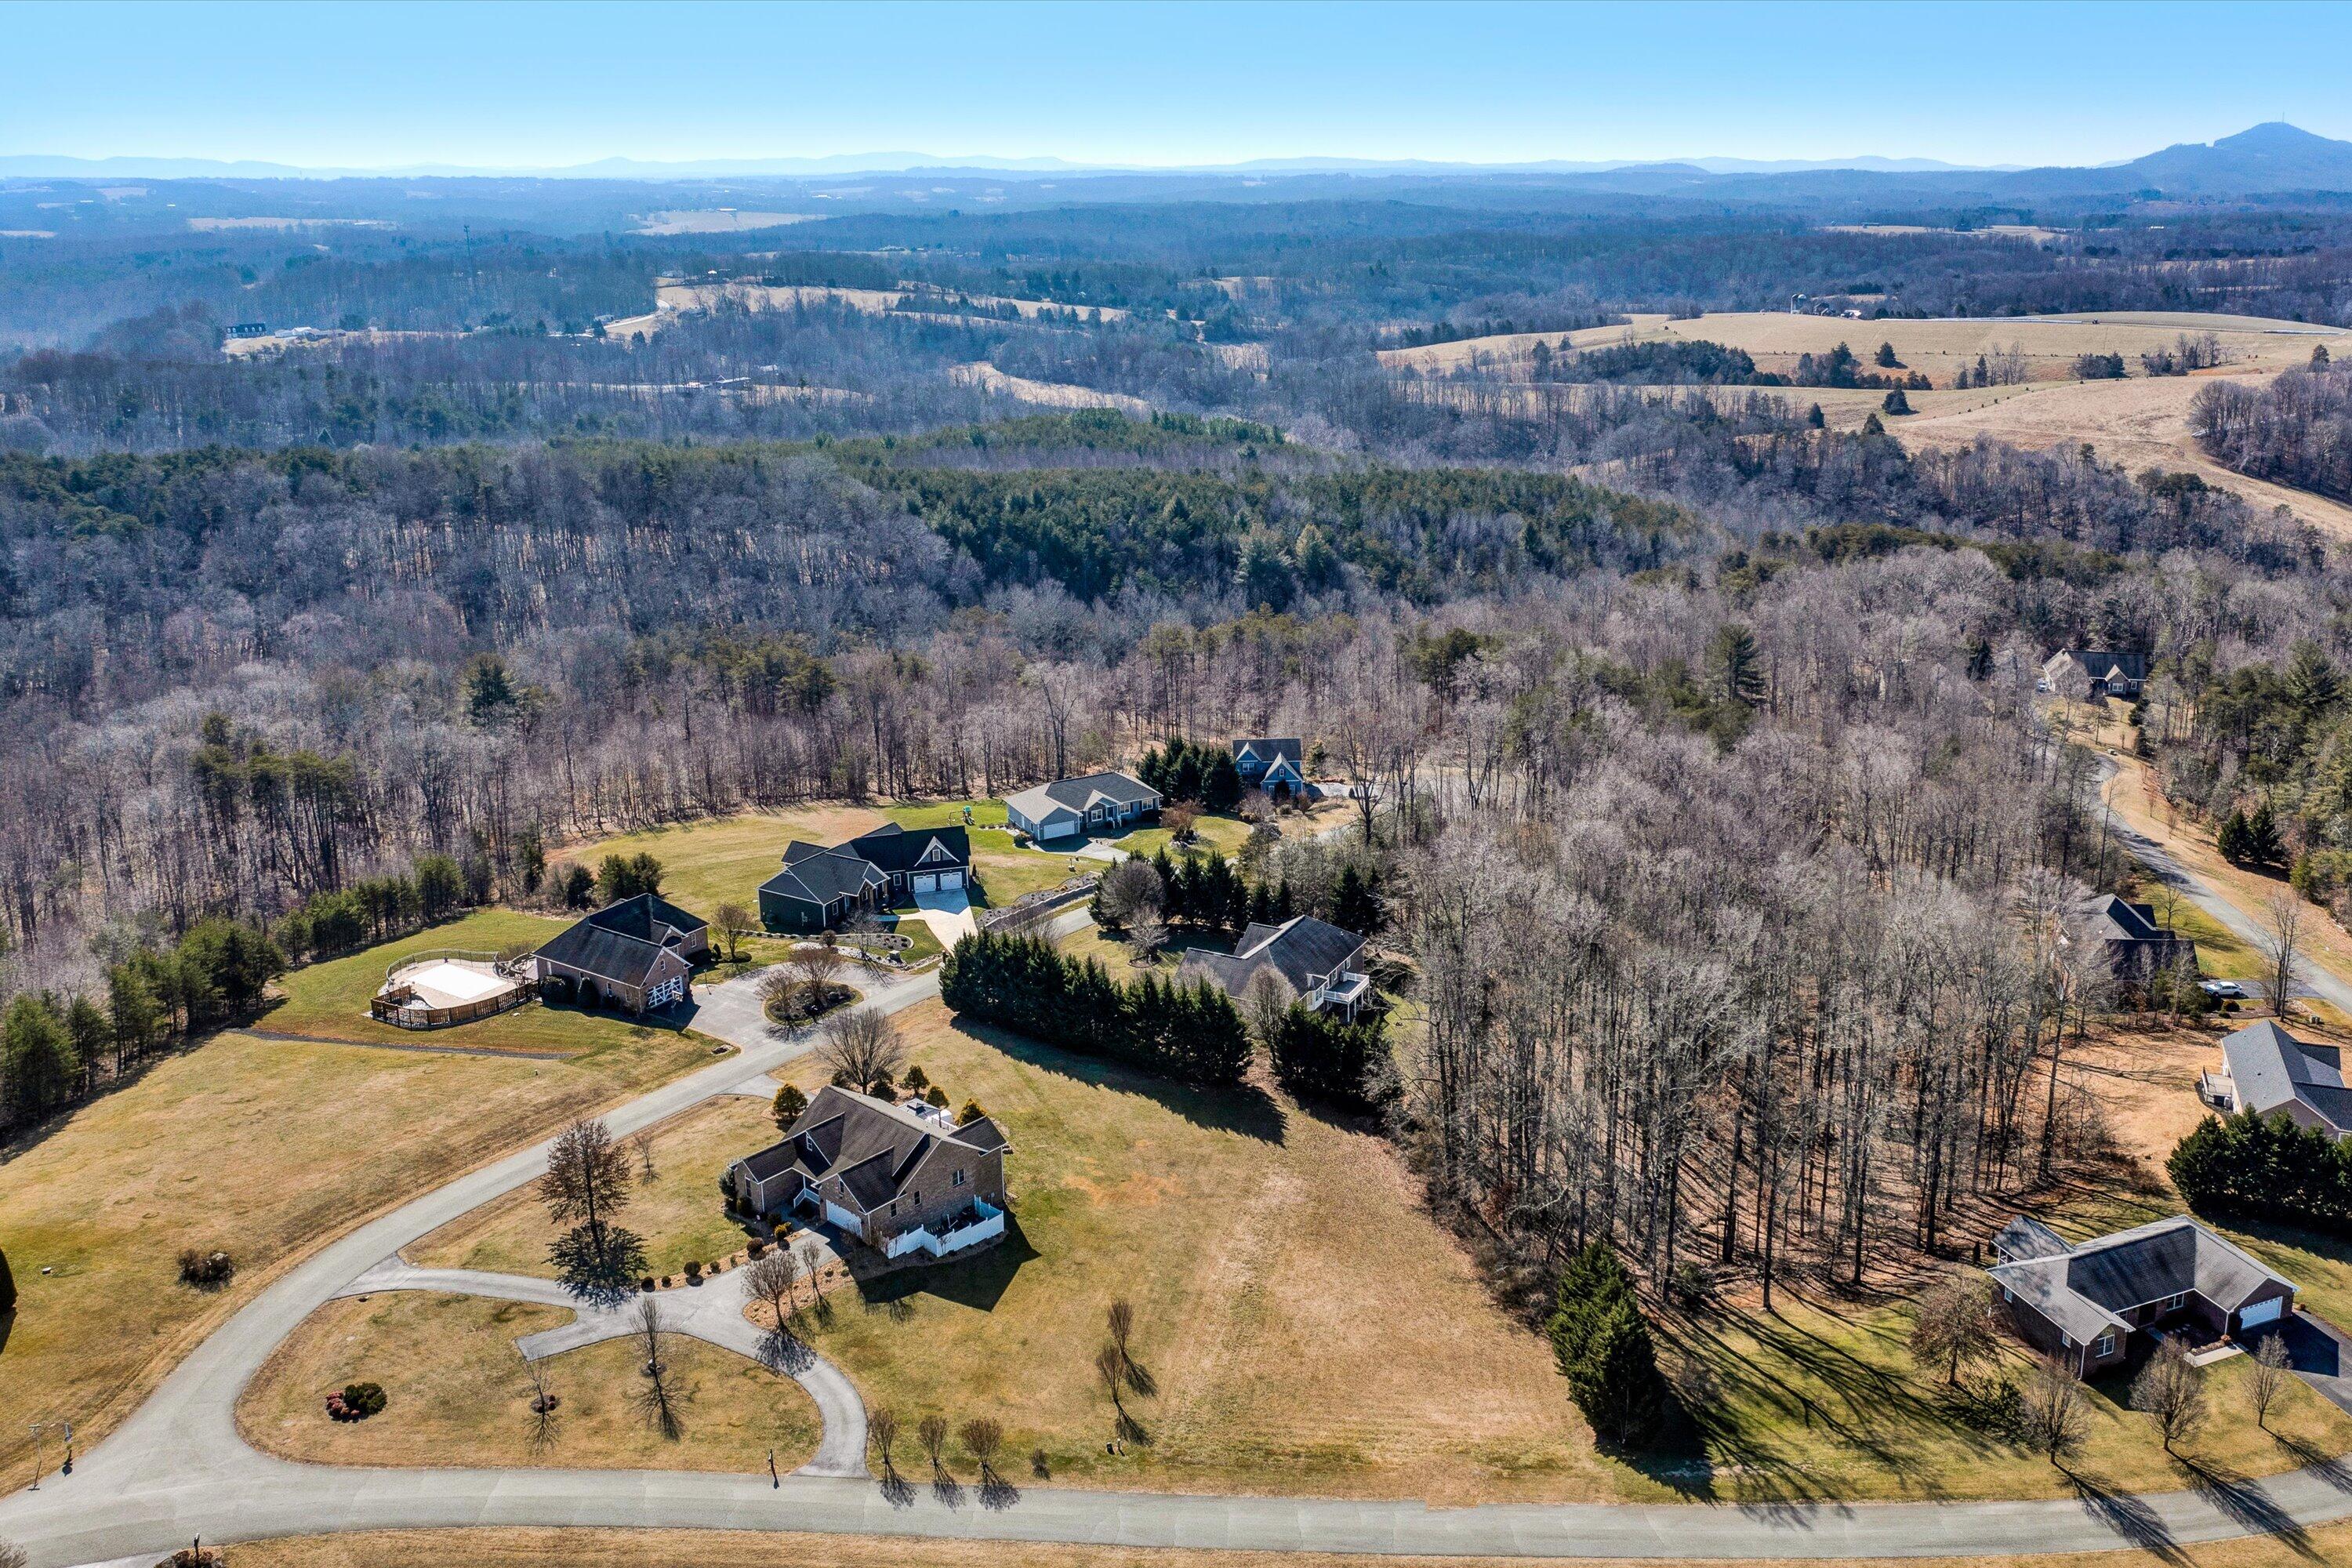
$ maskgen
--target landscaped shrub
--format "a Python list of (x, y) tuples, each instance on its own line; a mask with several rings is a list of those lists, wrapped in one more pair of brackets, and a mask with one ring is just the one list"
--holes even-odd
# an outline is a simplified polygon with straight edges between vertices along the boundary
[(382, 1412), (386, 1407), (387, 1398), (381, 1385), (371, 1381), (349, 1384), (340, 1393), (328, 1395), (324, 1405), (331, 1419), (341, 1422), (355, 1422), (367, 1419)]
[(684, 1269), (686, 1276), (690, 1282), (698, 1279), (702, 1272), (702, 1264), (698, 1261), (690, 1261), (685, 1263)]
[(2269, 1219), (2336, 1235), (2352, 1235), (2352, 1146), (2338, 1143), (2319, 1129), (2299, 1127), (2282, 1111), (2265, 1119), (2245, 1112), (2224, 1119), (2208, 1116), (2178, 1144), (2167, 1165), (2177, 1189), (2192, 1210), (2204, 1215)]
[(235, 1264), (225, 1251), (215, 1250), (208, 1252), (191, 1247), (183, 1249), (177, 1258), (180, 1282), (197, 1289), (216, 1289), (226, 1286), (235, 1275)]
[(1630, 1272), (1606, 1242), (1596, 1240), (1572, 1258), (1559, 1279), (1554, 1312), (1547, 1326), (1559, 1368), (1569, 1383), (1570, 1394), (1595, 1432), (1605, 1442), (1635, 1447), (1655, 1432), (1665, 1412), (1666, 1393)]
[(747, 1256), (750, 1260), (756, 1261), (764, 1256), (767, 1247), (766, 1243), (754, 1237), (747, 1243)]
[(648, 1276), (641, 1279), (640, 1285), (641, 1291), (649, 1293), (657, 1289), (656, 1278)]
[(982, 932), (962, 938), (947, 956), (941, 970), (941, 996), (951, 1008), (1076, 1054), (1110, 1058), (1194, 1083), (1226, 1086), (1240, 1081), (1250, 1061), (1251, 1047), (1242, 1018), (1228, 995), (1212, 985), (1161, 983), (1153, 977), (1126, 987), (1113, 981), (1099, 962), (1071, 960), (1037, 937)]
[(1358, 1111), (1375, 1111), (1393, 1101), (1399, 1093), (1396, 1072), (1385, 1036), (1384, 1019), (1377, 1013), (1352, 1024), (1317, 1013), (1296, 1002), (1286, 1009), (1269, 1046), (1276, 1078), (1296, 1095), (1320, 1100)]
[(934, 1085), (929, 1089), (925, 1096), (926, 1103), (935, 1108), (945, 1109), (949, 1102), (949, 1098), (943, 1089)]

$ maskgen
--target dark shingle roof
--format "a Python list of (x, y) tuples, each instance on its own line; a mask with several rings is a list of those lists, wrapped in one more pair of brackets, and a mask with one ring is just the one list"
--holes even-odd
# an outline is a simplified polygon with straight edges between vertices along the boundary
[(2130, 903), (2115, 895), (2103, 895), (2090, 900), (2084, 908), (2094, 934), (2103, 940), (2150, 941), (2164, 939), (2168, 933), (2155, 923), (2152, 907)]
[(2352, 1130), (2352, 1089), (2347, 1087), (2339, 1048), (2300, 1041), (2271, 1019), (2239, 1029), (2224, 1038), (2221, 1046), (2238, 1109), (2264, 1117), (2298, 1100), (2336, 1130)]
[(2120, 1315), (2133, 1308), (2193, 1290), (2224, 1312), (2234, 1311), (2257, 1291), (2275, 1281), (2293, 1286), (2237, 1247), (2187, 1216), (2177, 1216), (2092, 1240), (2069, 1250), (2000, 1265), (1990, 1270), (1993, 1279), (2076, 1339), (2086, 1342), (2110, 1328), (2129, 1329)]
[(975, 1156), (1009, 1146), (994, 1122), (984, 1119), (971, 1125), (985, 1131), (976, 1135), (965, 1128), (950, 1132), (905, 1108), (830, 1084), (822, 1089), (778, 1143), (745, 1160), (762, 1180), (778, 1171), (798, 1168), (813, 1181), (835, 1172), (857, 1205), (869, 1214), (891, 1202), (924, 1157), (940, 1146), (961, 1148)]
[(1365, 942), (1364, 937), (1313, 917), (1301, 916), (1277, 926), (1254, 923), (1247, 927), (1231, 956), (1195, 949), (1187, 954), (1185, 963), (1212, 977), (1231, 993), (1239, 996), (1262, 967), (1279, 973), (1294, 992), (1304, 994), (1322, 984)]
[(690, 930), (700, 930), (706, 924), (650, 893), (611, 905), (580, 920), (536, 950), (538, 957), (617, 984), (643, 987), (662, 953), (684, 933), (661, 912), (667, 910), (692, 922)]
[(1114, 771), (1053, 782), (1008, 796), (1007, 804), (1033, 821), (1042, 819), (1055, 805), (1080, 814), (1099, 798), (1122, 806), (1159, 800), (1159, 794), (1131, 776)]
[[(761, 891), (824, 906), (884, 882), (881, 873), (863, 858), (841, 849), (794, 844), (788, 847), (785, 867), (762, 885)], [(793, 850), (813, 850), (794, 857)]]
[(885, 872), (902, 872), (915, 869), (936, 845), (944, 848), (949, 858), (944, 862), (935, 858), (929, 863), (933, 868), (945, 864), (968, 867), (971, 857), (968, 834), (962, 826), (905, 829), (895, 824), (887, 824), (842, 846), (840, 849), (860, 856)]
[(1270, 763), (1278, 759), (1287, 761), (1295, 765), (1300, 763), (1303, 753), (1301, 742), (1297, 737), (1282, 738), (1241, 738), (1233, 742), (1233, 752), (1237, 758), (1245, 748), (1260, 761)]
[(1996, 1250), (2012, 1260), (2024, 1260), (2053, 1256), (2069, 1250), (2068, 1243), (2050, 1227), (2032, 1216), (2017, 1215), (1995, 1237)]

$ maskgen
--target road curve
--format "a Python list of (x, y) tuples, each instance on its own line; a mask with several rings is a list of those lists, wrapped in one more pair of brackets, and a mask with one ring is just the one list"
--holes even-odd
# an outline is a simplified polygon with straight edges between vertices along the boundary
[[(75, 1473), (0, 1500), (0, 1536), (25, 1547), (33, 1568), (154, 1557), (198, 1534), (216, 1542), (374, 1529), (481, 1526), (710, 1528), (1124, 1545), (1433, 1555), (1776, 1560), (1994, 1555), (2172, 1547), (2266, 1532), (2295, 1541), (2308, 1527), (2352, 1517), (2352, 1467), (2333, 1460), (2266, 1480), (2133, 1497), (2097, 1493), (2035, 1501), (1720, 1505), (1517, 1504), (1433, 1510), (1422, 1503), (1006, 1488), (987, 1499), (968, 1489), (887, 1488), (856, 1476), (863, 1454), (846, 1453), (831, 1415), (817, 1462), (772, 1485), (765, 1474), (329, 1467), (292, 1463), (252, 1450), (235, 1427), (236, 1400), (278, 1344), (322, 1303), (356, 1289), (477, 1284), (461, 1271), (400, 1280), (391, 1261), (401, 1247), (541, 1172), (545, 1143), (507, 1156), (364, 1225), (294, 1267), (204, 1342), (114, 1434), (81, 1458)], [(808, 1048), (805, 1039), (767, 1039), (606, 1114), (607, 1124), (625, 1134), (732, 1089)], [(866, 1005), (893, 1012), (937, 994), (935, 974), (879, 988)], [(724, 1333), (717, 1293), (691, 1309), (698, 1323)]]

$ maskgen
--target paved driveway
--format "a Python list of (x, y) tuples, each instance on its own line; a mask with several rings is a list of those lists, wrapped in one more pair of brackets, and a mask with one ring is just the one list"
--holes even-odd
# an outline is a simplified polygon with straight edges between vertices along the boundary
[(917, 910), (910, 918), (920, 919), (928, 926), (943, 948), (951, 948), (961, 937), (975, 933), (976, 926), (968, 894), (962, 889), (945, 891), (921, 892), (912, 895)]

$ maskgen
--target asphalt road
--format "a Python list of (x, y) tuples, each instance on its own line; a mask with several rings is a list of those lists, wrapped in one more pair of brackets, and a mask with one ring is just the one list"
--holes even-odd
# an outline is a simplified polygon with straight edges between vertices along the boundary
[[(0, 1537), (23, 1545), (34, 1568), (152, 1559), (196, 1535), (216, 1542), (369, 1529), (477, 1525), (715, 1528), (1170, 1547), (1549, 1557), (1818, 1559), (1990, 1555), (2138, 1548), (2167, 1553), (2182, 1545), (2267, 1532), (2298, 1542), (2308, 1527), (2352, 1516), (2352, 1473), (2333, 1460), (2266, 1480), (2134, 1497), (2092, 1492), (2051, 1501), (1879, 1504), (1781, 1502), (1748, 1506), (1522, 1504), (1433, 1510), (1419, 1502), (1004, 1488), (986, 1498), (967, 1488), (890, 1487), (859, 1477), (846, 1417), (837, 1431), (832, 1406), (817, 1464), (772, 1486), (765, 1474), (349, 1468), (294, 1464), (250, 1449), (235, 1428), (236, 1399), (275, 1347), (320, 1304), (352, 1290), (402, 1287), (541, 1290), (544, 1283), (435, 1274), (402, 1280), (392, 1260), (401, 1247), (541, 1173), (543, 1143), (486, 1166), (362, 1226), (293, 1268), (204, 1342), (117, 1431), (82, 1457), (75, 1473), (0, 1500)], [(739, 1086), (808, 1048), (807, 1037), (769, 1038), (608, 1113), (607, 1124), (625, 1134)], [(750, 1327), (717, 1294), (689, 1306), (697, 1332), (739, 1336)], [(893, 1012), (937, 994), (935, 974), (878, 987), (865, 1005)], [(1085, 923), (1077, 910), (1049, 929)]]

